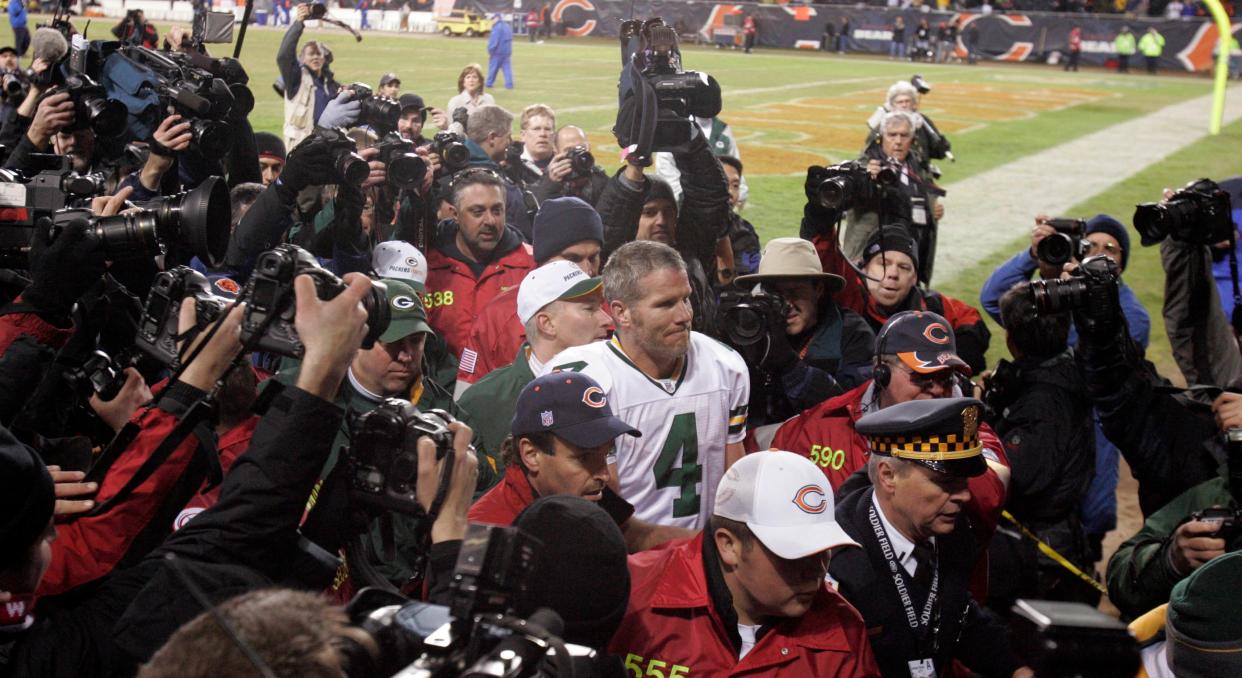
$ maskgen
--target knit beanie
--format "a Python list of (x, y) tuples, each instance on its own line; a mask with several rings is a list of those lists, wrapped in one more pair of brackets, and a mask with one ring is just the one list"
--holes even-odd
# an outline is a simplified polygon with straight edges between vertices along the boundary
[(1242, 579), (1242, 552), (1234, 552), (1212, 559), (1173, 587), (1166, 615), (1166, 633), (1168, 660), (1173, 673), (1181, 678), (1208, 678), (1217, 676), (1242, 675), (1242, 615), (1237, 615), (1235, 594)]
[(903, 253), (910, 257), (917, 272), (919, 265), (919, 259), (916, 243), (904, 225), (888, 225), (876, 230), (868, 240), (864, 248), (862, 259), (864, 265), (880, 252), (890, 251)]
[(651, 176), (646, 176), (647, 184), (642, 197), (642, 204), (658, 199), (666, 199), (672, 202), (676, 206), (677, 200), (671, 185), (665, 180), (657, 176)]
[(1105, 233), (1116, 239), (1121, 247), (1121, 268), (1126, 269), (1130, 247), (1130, 239), (1126, 228), (1114, 218), (1105, 214), (1098, 214), (1087, 222), (1086, 235), (1094, 233)]
[(569, 246), (585, 240), (595, 240), (603, 244), (603, 224), (598, 212), (589, 204), (577, 197), (563, 197), (543, 201), (535, 217), (533, 227), (533, 255), (537, 264), (541, 265)]
[(283, 161), (286, 159), (286, 149), (282, 140), (274, 134), (266, 132), (256, 132), (254, 135), (258, 156), (265, 156)]
[(17, 564), (47, 527), (52, 516), (55, 500), (53, 483), (46, 466), (34, 451), (13, 437), (7, 429), (0, 427), (0, 569), (7, 569)]
[(594, 502), (571, 496), (551, 496), (538, 499), (519, 514), (513, 525), (544, 543), (537, 554), (526, 597), (516, 612), (524, 618), (542, 606), (559, 613), (565, 622), (564, 641), (603, 650), (620, 624), (628, 605), (630, 582), (625, 543), (619, 527), (609, 515)]

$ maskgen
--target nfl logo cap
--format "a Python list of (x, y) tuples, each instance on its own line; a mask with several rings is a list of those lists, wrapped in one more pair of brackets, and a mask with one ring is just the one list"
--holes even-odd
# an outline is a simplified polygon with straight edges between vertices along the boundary
[(564, 260), (556, 260), (543, 265), (527, 274), (520, 285), (517, 297), (517, 314), (520, 322), (524, 325), (543, 308), (554, 301), (576, 299), (598, 293), (602, 290), (602, 278), (590, 276), (575, 264)]
[(372, 264), (378, 278), (400, 279), (410, 283), (416, 283), (415, 288), (423, 288), (428, 274), (427, 261), (424, 255), (413, 245), (405, 241), (393, 240), (380, 243), (374, 248)]
[(515, 436), (541, 432), (551, 432), (568, 442), (581, 448), (593, 448), (606, 444), (624, 433), (638, 438), (642, 434), (615, 416), (601, 387), (589, 376), (571, 372), (554, 372), (540, 377), (527, 384), (518, 396), (510, 432)]
[(891, 316), (881, 330), (876, 342), (876, 355), (896, 355), (899, 360), (913, 371), (923, 374), (937, 372), (943, 369), (952, 368), (968, 376), (971, 371), (968, 365), (957, 355), (955, 337), (951, 324), (943, 317), (931, 311), (904, 311)]
[(748, 454), (731, 466), (718, 485), (713, 515), (744, 523), (767, 548), (783, 559), (796, 560), (834, 547), (858, 545), (835, 521), (833, 492), (822, 472), (810, 459), (784, 450)]

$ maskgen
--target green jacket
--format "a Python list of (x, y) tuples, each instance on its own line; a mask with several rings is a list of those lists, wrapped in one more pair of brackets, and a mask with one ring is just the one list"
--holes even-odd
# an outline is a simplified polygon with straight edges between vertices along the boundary
[(1190, 488), (1147, 518), (1142, 529), (1120, 546), (1108, 563), (1107, 582), (1110, 600), (1127, 617), (1136, 617), (1167, 601), (1174, 585), (1190, 573), (1180, 574), (1174, 570), (1168, 558), (1167, 551), (1173, 532), (1191, 513), (1214, 506), (1235, 506), (1225, 478), (1217, 477)]
[(1145, 57), (1159, 57), (1162, 53), (1165, 43), (1165, 39), (1160, 33), (1145, 33), (1138, 43), (1138, 49)]
[(1118, 54), (1123, 55), (1133, 55), (1136, 51), (1136, 40), (1133, 33), (1128, 32), (1119, 34), (1115, 39), (1115, 48)]
[[(476, 451), (479, 456), (480, 478), (479, 490), (486, 490), (504, 475), (504, 463), (500, 455), (501, 444), (509, 434), (517, 398), (523, 388), (535, 378), (530, 368), (527, 356), (528, 344), (523, 342), (511, 364), (493, 371), (466, 390), (458, 401), (461, 417), (474, 431)], [(483, 476), (486, 472), (491, 476), (489, 486), (483, 487)]]

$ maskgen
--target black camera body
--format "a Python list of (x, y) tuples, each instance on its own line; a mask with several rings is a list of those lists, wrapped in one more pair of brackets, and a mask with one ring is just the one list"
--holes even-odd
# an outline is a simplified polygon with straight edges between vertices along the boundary
[(1072, 260), (1080, 261), (1086, 257), (1090, 249), (1090, 242), (1085, 238), (1087, 224), (1085, 220), (1069, 218), (1051, 218), (1042, 223), (1052, 228), (1057, 232), (1042, 239), (1036, 247), (1036, 256), (1039, 260), (1059, 267)]
[(1193, 513), (1189, 520), (1206, 522), (1216, 526), (1216, 530), (1209, 537), (1225, 540), (1226, 550), (1231, 551), (1242, 549), (1242, 510), (1234, 508), (1216, 507), (1209, 507)]
[(422, 512), (416, 493), (419, 467), (418, 442), (426, 436), (436, 445), (437, 459), (443, 458), (453, 446), (453, 435), (447, 426), (455, 420), (448, 413), (438, 410), (421, 412), (407, 401), (398, 399), (387, 399), (377, 407), (359, 416), (351, 425), (351, 442), (348, 457), (351, 499), (365, 507), (382, 511), (395, 511), (415, 515)]
[(593, 155), (585, 146), (580, 145), (572, 148), (567, 155), (570, 162), (571, 170), (570, 178), (585, 178), (590, 177), (595, 166), (595, 159)]
[(1212, 180), (1204, 178), (1190, 183), (1162, 203), (1147, 203), (1136, 205), (1133, 222), (1144, 246), (1154, 245), (1168, 237), (1191, 244), (1208, 245), (1233, 239), (1234, 227), (1231, 216), (1231, 197)]
[(370, 167), (368, 162), (355, 152), (357, 145), (343, 130), (330, 128), (317, 128), (315, 132), (316, 142), (328, 144), (332, 147), (332, 163), (339, 183), (343, 183), (355, 186), (359, 186), (366, 181), (370, 173)]
[(9, 208), (0, 213), (0, 224), (7, 226), (33, 226), (37, 219), (50, 216), (55, 212), (106, 192), (106, 178), (101, 174), (79, 174), (72, 170), (69, 157), (51, 154), (32, 154), (29, 158), (29, 165), (44, 168), (32, 175), (26, 175), (13, 171), (0, 171), (0, 182), (22, 184), (22, 190), (0, 190), (0, 207)]
[(1115, 261), (1104, 254), (1084, 259), (1073, 276), (1067, 279), (1040, 280), (1032, 282), (1030, 287), (1036, 313), (1045, 314), (1080, 309), (1095, 305), (1110, 305), (1109, 297), (1115, 294), (1120, 280), (1120, 271)]
[(857, 161), (846, 161), (826, 168), (827, 174), (816, 188), (816, 195), (821, 206), (827, 209), (844, 211), (870, 203), (877, 199), (882, 186), (895, 184), (900, 179), (900, 169), (889, 165), (882, 167), (880, 173), (873, 179), (867, 169), (866, 165)]
[(128, 120), (128, 111), (121, 102), (108, 98), (105, 88), (97, 83), (84, 73), (75, 72), (65, 69), (60, 84), (61, 91), (68, 93), (74, 105), (74, 122), (66, 129), (77, 130), (90, 128), (96, 135), (103, 137), (114, 137), (125, 131)]
[(1003, 416), (1006, 408), (1014, 402), (1023, 391), (1022, 374), (1021, 369), (1006, 359), (1000, 359), (991, 376), (985, 379), (981, 401), (984, 405), (989, 422), (993, 422)]
[(396, 131), (400, 115), (400, 105), (397, 100), (375, 94), (369, 86), (362, 83), (353, 83), (350, 87), (354, 92), (353, 99), (359, 102), (360, 108), (357, 124), (369, 126), (373, 128), (380, 137)]
[[(312, 277), (319, 299), (326, 300), (334, 298), (347, 288), (345, 283), (333, 273), (322, 267), (309, 252), (292, 244), (283, 244), (258, 256), (254, 271), (242, 294), (247, 304), (241, 327), (241, 340), (247, 347), (288, 357), (301, 358), (306, 351), (294, 326), (295, 312), (294, 278), (304, 274)], [(369, 349), (388, 327), (391, 315), (386, 290), (381, 284), (373, 284), (370, 294), (362, 300), (368, 315), (368, 332), (361, 346)]]
[(179, 335), (179, 314), (183, 303), (192, 302), (195, 306), (196, 318), (195, 331), (182, 339), (188, 341), (196, 334), (218, 319), (231, 304), (230, 300), (211, 294), (211, 284), (204, 275), (186, 266), (178, 266), (156, 275), (139, 321), (135, 342), (137, 348), (172, 371), (181, 367), (177, 342)]
[(387, 180), (394, 187), (405, 190), (417, 188), (423, 182), (427, 169), (427, 162), (415, 152), (415, 144), (394, 132), (387, 135), (377, 147), (379, 151), (379, 160), (386, 166)]
[(752, 291), (728, 291), (721, 294), (718, 306), (718, 324), (721, 340), (739, 352), (752, 367), (758, 368), (765, 357), (771, 344), (770, 334), (777, 332), (785, 333), (787, 302), (777, 293), (763, 289), (762, 285), (756, 285)]
[(453, 132), (441, 131), (433, 137), (430, 146), (431, 152), (439, 156), (441, 160), (442, 172), (451, 175), (467, 167), (469, 163), (469, 150), (465, 145), (461, 136)]
[(84, 401), (95, 395), (105, 403), (115, 399), (127, 380), (124, 370), (124, 366), (120, 365), (102, 350), (95, 350), (90, 358), (80, 366), (68, 371), (66, 377), (80, 399)]

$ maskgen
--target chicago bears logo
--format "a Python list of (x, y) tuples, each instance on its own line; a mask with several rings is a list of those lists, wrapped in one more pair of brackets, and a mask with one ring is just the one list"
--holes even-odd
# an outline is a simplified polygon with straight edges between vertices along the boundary
[(942, 345), (949, 343), (952, 335), (946, 326), (938, 322), (933, 322), (923, 332), (923, 336), (931, 342)]
[(603, 390), (599, 387), (591, 386), (585, 390), (582, 397), (582, 401), (591, 408), (603, 408), (608, 404)]
[(221, 277), (215, 280), (214, 284), (217, 289), (226, 294), (236, 296), (240, 291), (240, 286), (233, 279)]
[(392, 297), (391, 303), (393, 308), (404, 311), (413, 308), (417, 303), (412, 297), (403, 295)]
[(797, 491), (792, 501), (802, 511), (809, 514), (820, 514), (826, 511), (827, 507), (827, 501), (823, 490), (819, 485), (810, 484), (802, 487)]

